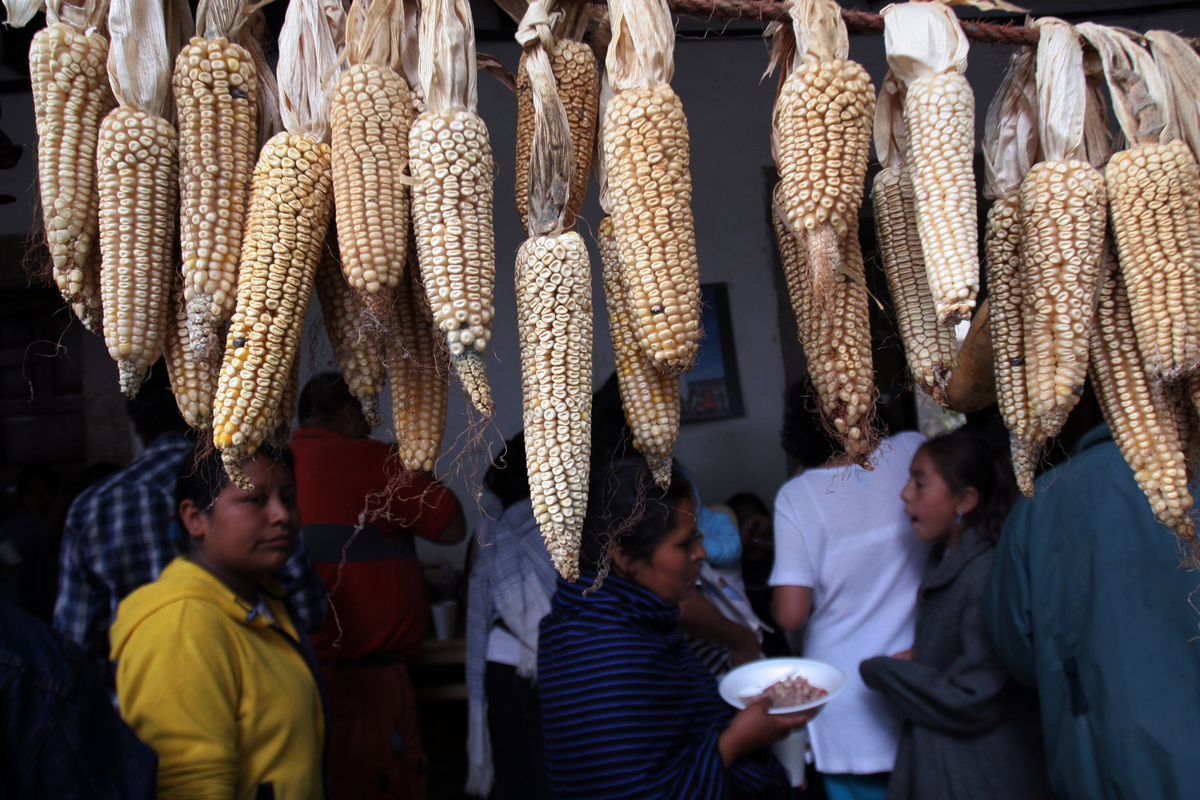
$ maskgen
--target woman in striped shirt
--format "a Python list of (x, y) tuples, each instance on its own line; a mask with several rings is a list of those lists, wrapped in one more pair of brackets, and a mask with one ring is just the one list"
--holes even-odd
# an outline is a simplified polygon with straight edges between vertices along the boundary
[(679, 604), (695, 591), (700, 559), (706, 554), (697, 534), (693, 490), (676, 469), (665, 493), (657, 487), (641, 456), (615, 463), (593, 477), (581, 548), (581, 579), (572, 584), (559, 579), (550, 614), (541, 624), (538, 672), (543, 718), (545, 756), (553, 794), (560, 800), (591, 798), (725, 798), (734, 789), (761, 797), (791, 797), (785, 770), (765, 749), (816, 714), (769, 716), (765, 700), (737, 713), (720, 699), (715, 680), (690, 650), (679, 627)]

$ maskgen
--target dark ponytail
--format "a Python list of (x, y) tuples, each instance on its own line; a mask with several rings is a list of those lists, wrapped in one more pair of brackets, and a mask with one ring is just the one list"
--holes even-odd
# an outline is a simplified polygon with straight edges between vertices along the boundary
[(979, 494), (979, 504), (963, 517), (969, 527), (978, 527), (985, 538), (994, 543), (998, 539), (1006, 518), (1015, 500), (1016, 488), (1009, 467), (987, 447), (976, 439), (961, 433), (953, 433), (937, 437), (925, 443), (918, 451), (926, 454), (933, 463), (934, 469), (955, 495), (971, 487)]

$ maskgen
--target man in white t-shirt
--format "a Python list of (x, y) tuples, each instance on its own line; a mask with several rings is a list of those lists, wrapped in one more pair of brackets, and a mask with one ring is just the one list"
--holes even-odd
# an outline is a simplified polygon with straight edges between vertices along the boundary
[(781, 488), (775, 500), (775, 564), (769, 583), (775, 588), (773, 610), (777, 623), (787, 631), (804, 628), (804, 655), (839, 667), (848, 677), (847, 689), (808, 726), (817, 770), (823, 774), (829, 800), (886, 798), (887, 777), (893, 767), (903, 720), (884, 697), (865, 688), (859, 675), (858, 664), (866, 658), (908, 650), (912, 647), (917, 587), (930, 549), (916, 539), (900, 498), (912, 457), (925, 439), (919, 432), (904, 432), (883, 440), (873, 456), (873, 472), (836, 458), (815, 414), (793, 408), (784, 432), (784, 447), (807, 468)]

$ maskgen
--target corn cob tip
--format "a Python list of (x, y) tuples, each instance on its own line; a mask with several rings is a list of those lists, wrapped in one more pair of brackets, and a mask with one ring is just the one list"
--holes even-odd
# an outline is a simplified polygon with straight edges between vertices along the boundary
[(554, 567), (564, 579), (570, 582), (576, 581), (579, 577), (578, 556), (573, 558), (564, 553), (551, 553), (551, 557)]
[[(96, 335), (103, 336), (103, 320), (102, 309), (98, 306), (94, 306), (84, 302), (72, 303), (72, 310), (87, 331)], [(67, 298), (69, 302), (71, 298)]]
[(669, 488), (672, 472), (673, 458), (672, 454), (647, 454), (645, 458), (657, 485), (665, 491)]
[(222, 450), (222, 459), (226, 472), (232, 481), (240, 488), (246, 491), (252, 491), (254, 486), (243, 470), (243, 465), (248, 456), (245, 446), (229, 446)]
[(1018, 487), (1023, 495), (1030, 498), (1034, 497), (1035, 491), (1034, 484), (1035, 460), (1033, 444), (1013, 433), (1010, 437), (1010, 452), (1012, 464)]
[(358, 399), (362, 412), (364, 418), (370, 427), (374, 429), (380, 426), (382, 422), (381, 414), (379, 404), (379, 396), (376, 394), (369, 394), (358, 397)]
[(487, 382), (482, 352), (473, 348), (467, 348), (460, 354), (456, 355), (452, 353), (451, 360), (464, 387), (467, 391), (476, 409), (482, 414), (485, 419), (491, 419), (496, 411), (490, 393), (490, 388)]
[(121, 391), (130, 399), (135, 398), (146, 376), (146, 370), (139, 366), (136, 359), (130, 358), (123, 358), (118, 361), (119, 371), (119, 383)]

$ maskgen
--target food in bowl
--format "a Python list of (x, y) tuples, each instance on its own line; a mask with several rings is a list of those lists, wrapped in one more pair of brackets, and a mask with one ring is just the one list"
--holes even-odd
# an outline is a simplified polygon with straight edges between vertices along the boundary
[(810, 702), (824, 698), (828, 695), (827, 690), (813, 685), (801, 675), (787, 677), (771, 685), (760, 693), (743, 697), (747, 706), (766, 698), (770, 701), (770, 707), (789, 708), (806, 704)]

